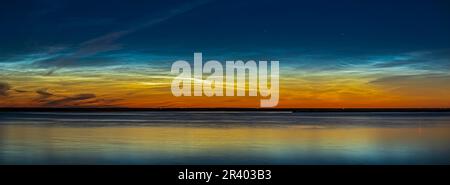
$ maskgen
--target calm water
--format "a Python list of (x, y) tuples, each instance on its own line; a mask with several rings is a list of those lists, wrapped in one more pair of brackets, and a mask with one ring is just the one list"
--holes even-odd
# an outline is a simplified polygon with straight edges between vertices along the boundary
[(78, 113), (30, 112), (0, 112), (0, 164), (450, 164), (450, 112), (401, 113), (301, 113), (279, 112), (107, 112)]

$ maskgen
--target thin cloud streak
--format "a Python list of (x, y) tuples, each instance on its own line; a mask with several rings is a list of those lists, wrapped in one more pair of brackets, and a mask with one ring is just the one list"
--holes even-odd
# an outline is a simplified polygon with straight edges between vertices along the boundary
[(55, 62), (56, 66), (46, 73), (47, 76), (52, 75), (55, 71), (68, 65), (72, 63), (81, 58), (90, 56), (94, 55), (98, 53), (116, 50), (121, 49), (121, 45), (115, 42), (123, 37), (145, 28), (153, 26), (163, 22), (171, 18), (189, 11), (194, 9), (199, 6), (203, 5), (211, 1), (205, 0), (203, 1), (199, 1), (185, 5), (169, 11), (169, 13), (160, 17), (154, 18), (151, 20), (139, 25), (132, 28), (114, 32), (109, 33), (96, 38), (94, 38), (85, 42), (81, 43), (77, 51), (65, 57), (61, 58)]

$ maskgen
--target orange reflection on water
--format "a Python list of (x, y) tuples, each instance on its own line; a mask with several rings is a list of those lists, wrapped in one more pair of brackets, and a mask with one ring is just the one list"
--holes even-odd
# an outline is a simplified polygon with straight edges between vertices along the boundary
[(7, 125), (0, 127), (1, 162), (6, 163), (17, 160), (28, 161), (47, 159), (46, 163), (61, 159), (63, 163), (90, 163), (94, 162), (117, 163), (137, 163), (141, 164), (174, 163), (199, 163), (203, 157), (213, 163), (244, 163), (253, 159), (258, 163), (302, 164), (307, 163), (355, 163), (360, 164), (375, 163), (379, 160), (394, 160), (399, 163), (414, 163), (416, 157), (419, 162), (440, 153), (444, 155), (449, 153), (450, 127), (432, 127), (416, 128), (367, 128), (341, 127), (337, 128), (301, 125), (302, 126), (234, 127), (189, 127), (175, 126), (115, 127), (54, 127)]

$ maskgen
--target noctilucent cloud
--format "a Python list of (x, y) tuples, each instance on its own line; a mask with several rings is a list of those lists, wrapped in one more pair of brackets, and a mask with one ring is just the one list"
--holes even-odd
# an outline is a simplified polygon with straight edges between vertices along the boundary
[(0, 1), (0, 107), (259, 107), (260, 97), (174, 97), (169, 87), (174, 76), (170, 74), (170, 65), (177, 60), (193, 61), (193, 52), (202, 52), (205, 60), (212, 59), (224, 62), (228, 60), (280, 60), (280, 98), (278, 107), (338, 107), (450, 107), (450, 2), (443, 0), (411, 0), (407, 1), (375, 0), (345, 0), (291, 1), (283, 0), (237, 1), (217, 0), (183, 1), (84, 1), (60, 0), (22, 1)]

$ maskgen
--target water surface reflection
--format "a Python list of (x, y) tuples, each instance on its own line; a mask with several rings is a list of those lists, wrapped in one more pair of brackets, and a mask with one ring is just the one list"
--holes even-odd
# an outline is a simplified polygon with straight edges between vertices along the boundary
[(444, 113), (429, 115), (393, 113), (385, 115), (365, 113), (351, 114), (327, 113), (288, 113), (250, 114), (234, 113), (180, 113), (127, 113), (107, 115), (111, 113), (35, 113), (0, 113), (0, 164), (7, 164), (450, 164), (450, 114)]

